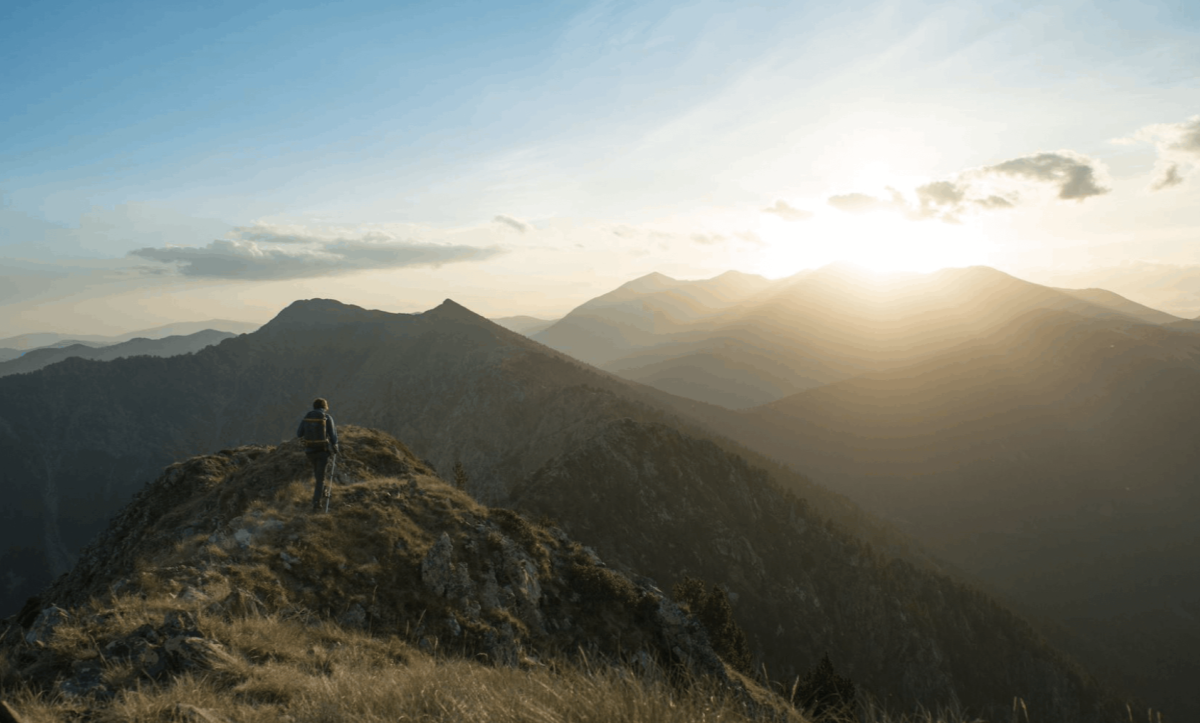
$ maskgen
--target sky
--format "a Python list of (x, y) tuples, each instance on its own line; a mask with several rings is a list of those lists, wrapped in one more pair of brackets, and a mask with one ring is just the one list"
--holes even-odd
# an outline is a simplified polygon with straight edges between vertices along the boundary
[(698, 2), (498, 3), (494, 2), (68, 3), (49, 1), (0, 8), (0, 223), (0, 337), (32, 332), (115, 334), (177, 321), (219, 318), (264, 322), (295, 299), (321, 297), (395, 312), (422, 312), (449, 297), (484, 315), (551, 317), (654, 270), (676, 278), (707, 278), (731, 269), (778, 278), (840, 260), (887, 272), (988, 264), (1035, 282), (1077, 287), (1100, 285), (1180, 316), (1200, 317), (1200, 4), (1187, 0), (1156, 2)]

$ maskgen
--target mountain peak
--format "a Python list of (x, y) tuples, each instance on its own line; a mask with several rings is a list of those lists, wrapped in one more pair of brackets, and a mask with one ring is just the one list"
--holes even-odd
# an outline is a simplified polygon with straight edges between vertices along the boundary
[(424, 315), (434, 318), (445, 319), (453, 319), (467, 321), (489, 321), (484, 317), (476, 313), (451, 299), (447, 298), (440, 304), (436, 307), (425, 312)]
[[(281, 665), (300, 663), (285, 676), (304, 691), (310, 674), (319, 684), (329, 679), (320, 666), (335, 648), (385, 649), (400, 680), (421, 654), (442, 645), (443, 654), (510, 667), (537, 665), (584, 650), (589, 660), (620, 660), (632, 653), (644, 666), (669, 665), (722, 686), (746, 704), (759, 699), (782, 714), (791, 706), (732, 678), (699, 624), (652, 584), (615, 571), (561, 530), (533, 523), (512, 510), (487, 508), (440, 478), (396, 438), (378, 431), (346, 424), (328, 514), (309, 513), (311, 468), (299, 439), (276, 446), (247, 445), (173, 464), (142, 490), (81, 555), (76, 567), (31, 601), (0, 638), (0, 672), (9, 677), (13, 658), (24, 660), (23, 682), (39, 691), (68, 691), (95, 715), (126, 690), (168, 689), (175, 678), (211, 675), (217, 685), (280, 675)], [(130, 663), (101, 678), (99, 660), (70, 659), (66, 644), (50, 646), (68, 621), (87, 630), (82, 635), (105, 657), (124, 656)], [(103, 598), (110, 614), (94, 615), (88, 601)], [(240, 635), (238, 620), (253, 620), (254, 635)], [(145, 624), (126, 624), (128, 615)]]
[(622, 285), (619, 289), (646, 293), (650, 293), (663, 290), (677, 286), (680, 282), (677, 280), (658, 272), (652, 272)]
[(305, 300), (298, 300), (290, 304), (260, 329), (268, 333), (288, 329), (310, 329), (327, 327), (350, 323), (381, 320), (395, 315), (381, 311), (364, 309), (358, 306), (346, 304), (333, 299), (314, 298)]

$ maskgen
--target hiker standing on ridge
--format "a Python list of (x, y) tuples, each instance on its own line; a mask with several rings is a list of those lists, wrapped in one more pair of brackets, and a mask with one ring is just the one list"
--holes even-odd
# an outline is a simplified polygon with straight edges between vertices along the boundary
[(326, 467), (332, 456), (340, 453), (334, 418), (328, 414), (328, 402), (321, 397), (313, 401), (313, 407), (300, 422), (296, 436), (304, 440), (306, 455), (313, 468), (315, 480), (312, 508), (314, 512), (319, 510), (321, 501), (325, 494), (325, 477)]

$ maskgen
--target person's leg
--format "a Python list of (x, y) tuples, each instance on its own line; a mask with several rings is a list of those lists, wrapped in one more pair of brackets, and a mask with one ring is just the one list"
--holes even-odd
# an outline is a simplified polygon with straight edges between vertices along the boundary
[(323, 452), (306, 455), (313, 466), (314, 476), (314, 490), (312, 503), (314, 510), (319, 507), (324, 496), (324, 485), (326, 468), (329, 460), (329, 455)]

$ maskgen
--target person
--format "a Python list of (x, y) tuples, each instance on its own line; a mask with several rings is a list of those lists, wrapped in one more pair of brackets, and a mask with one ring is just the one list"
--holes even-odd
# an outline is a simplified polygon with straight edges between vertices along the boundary
[(313, 512), (318, 511), (325, 493), (325, 471), (331, 457), (340, 453), (340, 449), (334, 419), (328, 412), (328, 402), (321, 397), (313, 401), (313, 408), (301, 419), (296, 436), (304, 440), (306, 456), (313, 468), (315, 482), (312, 503)]

